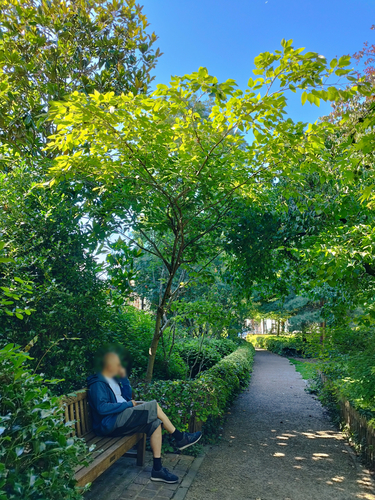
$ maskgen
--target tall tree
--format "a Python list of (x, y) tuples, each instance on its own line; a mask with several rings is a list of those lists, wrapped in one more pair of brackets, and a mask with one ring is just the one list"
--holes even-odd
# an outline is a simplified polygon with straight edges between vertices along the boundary
[[(313, 163), (322, 148), (315, 140), (317, 125), (305, 132), (305, 126), (284, 118), (287, 90), (303, 89), (302, 98), (316, 104), (320, 99), (345, 98), (353, 94), (352, 90), (324, 89), (325, 78), (334, 72), (339, 75), (348, 73), (342, 68), (350, 63), (346, 57), (334, 62), (328, 67), (324, 58), (315, 53), (302, 54), (303, 49), (293, 49), (291, 41), (282, 41), (282, 50), (262, 54), (255, 59), (257, 80), (250, 79), (245, 93), (237, 89), (233, 79), (220, 83), (203, 68), (196, 73), (172, 79), (170, 86), (162, 85), (150, 96), (126, 94), (117, 97), (112, 93), (75, 94), (65, 103), (56, 103), (52, 116), (58, 129), (48, 148), (61, 151), (52, 170), (51, 187), (61, 178), (74, 183), (83, 177), (94, 183), (98, 198), (91, 212), (104, 224), (110, 223), (120, 229), (128, 240), (160, 258), (168, 271), (156, 316), (154, 337), (150, 347), (147, 379), (151, 381), (156, 351), (161, 336), (163, 316), (176, 290), (172, 289), (173, 281), (180, 268), (204, 260), (209, 263), (222, 248), (220, 224), (229, 216), (234, 198), (241, 195), (256, 198), (259, 186), (272, 180), (281, 172), (288, 171), (291, 162)], [(208, 118), (196, 113), (191, 101), (200, 102), (210, 96), (215, 102)], [(145, 247), (132, 237), (133, 229), (149, 243)], [(249, 145), (242, 134), (252, 131), (256, 140)], [(263, 88), (263, 95), (257, 94)]]
[(44, 149), (47, 136), (53, 132), (52, 124), (46, 120), (50, 101), (62, 100), (73, 91), (89, 93), (94, 91), (105, 92), (111, 91), (119, 94), (124, 91), (145, 92), (152, 79), (151, 73), (161, 52), (152, 48), (157, 38), (155, 33), (147, 33), (147, 18), (134, 0), (51, 0), (8, 0), (2, 2), (0, 8), (0, 68), (2, 75), (2, 84), (8, 86), (7, 92), (2, 93), (0, 104), (0, 141), (23, 155), (46, 156)]
[[(82, 204), (86, 196), (92, 196), (91, 186), (77, 189), (66, 183), (53, 192), (34, 186), (44, 182), (47, 169), (54, 155), (44, 149), (48, 137), (55, 129), (46, 119), (51, 101), (62, 100), (75, 91), (87, 92), (102, 91), (145, 93), (152, 79), (152, 71), (161, 52), (153, 49), (157, 35), (149, 32), (147, 20), (141, 8), (134, 1), (62, 0), (7, 0), (0, 4), (0, 213), (1, 236), (12, 262), (0, 268), (0, 285), (8, 290), (8, 299), (4, 298), (7, 311), (0, 310), (1, 342), (10, 341), (25, 345), (37, 334), (39, 338), (31, 350), (35, 365), (52, 376), (56, 369), (66, 379), (64, 390), (81, 385), (87, 368), (81, 359), (88, 360), (96, 344), (103, 336), (108, 297), (104, 292), (104, 281), (99, 279), (93, 252), (102, 234), (95, 231), (84, 217)], [(32, 294), (18, 293), (20, 301), (13, 296), (27, 285), (29, 280), (34, 284)], [(23, 279), (25, 283), (16, 285), (15, 279)], [(31, 308), (36, 314), (28, 316)]]

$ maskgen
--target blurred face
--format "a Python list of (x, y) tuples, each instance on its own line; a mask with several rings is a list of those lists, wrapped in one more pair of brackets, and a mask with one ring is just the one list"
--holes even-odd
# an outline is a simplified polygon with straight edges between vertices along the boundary
[(104, 374), (109, 377), (113, 377), (119, 375), (121, 371), (122, 367), (121, 362), (119, 356), (115, 353), (109, 353), (105, 355), (103, 365), (103, 374)]

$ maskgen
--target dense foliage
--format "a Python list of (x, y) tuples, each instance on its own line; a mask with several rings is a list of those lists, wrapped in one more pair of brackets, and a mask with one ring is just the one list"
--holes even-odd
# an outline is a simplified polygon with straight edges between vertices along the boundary
[(321, 369), (327, 377), (332, 387), (338, 392), (340, 396), (350, 401), (352, 405), (369, 419), (375, 426), (375, 386), (374, 382), (375, 370), (374, 364), (375, 354), (374, 348), (375, 342), (375, 332), (373, 328), (360, 327), (355, 329), (342, 326), (328, 329), (325, 336), (325, 340), (320, 352), (321, 364)]
[(201, 339), (193, 338), (192, 339), (186, 338), (181, 339), (176, 345), (176, 350), (180, 355), (187, 365), (189, 369), (189, 377), (191, 378), (197, 376), (200, 372), (208, 369), (220, 361), (223, 357), (228, 355), (237, 349), (237, 344), (233, 341), (229, 339), (209, 339), (202, 337)]
[(25, 347), (32, 340), (30, 364), (50, 377), (65, 378), (53, 389), (61, 393), (84, 385), (87, 374), (92, 369), (93, 357), (101, 344), (109, 342), (105, 326), (114, 313), (109, 285), (102, 277), (105, 270), (95, 259), (95, 251), (103, 236), (99, 227), (87, 218), (82, 204), (91, 192), (91, 186), (63, 184), (53, 191), (43, 187), (54, 154), (45, 150), (48, 137), (56, 128), (46, 118), (52, 101), (63, 99), (75, 90), (86, 92), (111, 90), (118, 94), (126, 90), (135, 93), (146, 92), (153, 78), (151, 73), (161, 52), (154, 49), (156, 34), (148, 32), (147, 20), (140, 7), (132, 0), (98, 2), (93, 0), (39, 2), (31, 0), (9, 0), (0, 4), (0, 115), (0, 200), (1, 252), (7, 256), (0, 255), (0, 286), (2, 291), (0, 317), (0, 345), (13, 341)]
[(287, 356), (292, 355), (290, 356), (298, 355), (303, 356), (308, 354), (308, 346), (301, 335), (278, 336), (270, 335), (264, 335), (258, 336), (252, 335), (248, 335), (246, 339), (256, 347), (263, 348), (280, 355)]
[[(223, 227), (233, 223), (235, 201), (241, 197), (249, 203), (260, 199), (264, 190), (259, 186), (272, 184), (276, 176), (300, 179), (300, 174), (315, 165), (318, 152), (322, 162), (326, 161), (327, 152), (322, 138), (335, 127), (328, 123), (306, 127), (284, 117), (288, 91), (303, 90), (302, 99), (318, 105), (321, 100), (350, 99), (357, 89), (325, 88), (325, 79), (332, 75), (348, 75), (349, 58), (343, 57), (328, 64), (324, 57), (292, 47), (292, 41), (283, 40), (281, 49), (272, 54), (263, 52), (255, 60), (254, 74), (261, 76), (254, 81), (251, 77), (244, 92), (231, 79), (221, 83), (204, 68), (184, 77), (173, 77), (169, 85), (159, 85), (151, 95), (129, 93), (118, 96), (113, 92), (72, 93), (69, 98), (55, 103), (50, 112), (50, 117), (57, 129), (49, 141), (48, 150), (56, 156), (51, 170), (50, 188), (69, 179), (73, 184), (90, 183), (98, 197), (93, 204), (89, 199), (86, 205), (87, 212), (100, 223), (105, 231), (120, 234), (131, 244), (155, 256), (164, 264), (165, 276), (160, 282), (161, 293), (155, 320), (155, 331), (150, 348), (147, 379), (152, 379), (156, 354), (173, 298), (185, 284), (182, 280), (174, 287), (178, 274), (196, 264), (198, 275), (223, 249)], [(195, 103), (206, 102), (211, 97), (213, 103), (209, 114), (198, 112)], [(255, 138), (252, 143), (247, 142), (245, 133), (253, 132)]]
[[(155, 378), (163, 380), (194, 378), (199, 373), (210, 368), (224, 357), (236, 350), (239, 342), (226, 338), (210, 338), (203, 335), (199, 338), (195, 338), (178, 336), (173, 346), (171, 337), (167, 329), (163, 337), (161, 349), (158, 350), (155, 365)], [(153, 335), (153, 316), (147, 311), (137, 311), (133, 306), (126, 306), (116, 313), (108, 323), (107, 327), (110, 332), (109, 337), (108, 348), (112, 346), (120, 352), (126, 364), (129, 373), (133, 380), (143, 379), (146, 372), (148, 360), (147, 351)]]
[[(375, 263), (374, 127), (375, 123), (373, 45), (355, 54), (356, 61), (368, 57), (364, 77), (351, 70), (349, 55), (329, 62), (319, 54), (294, 48), (291, 41), (283, 40), (279, 51), (261, 53), (254, 61), (254, 76), (243, 90), (232, 80), (220, 82), (204, 68), (151, 90), (152, 71), (160, 54), (143, 11), (133, 0), (5, 0), (0, 5), (0, 345), (12, 344), (1, 352), (1, 498), (50, 499), (80, 498), (72, 479), (72, 470), (84, 448), (80, 441), (69, 438), (56, 395), (84, 386), (86, 376), (97, 368), (95, 362), (106, 347), (120, 350), (141, 399), (157, 398), (177, 426), (185, 430), (193, 419), (204, 423), (207, 436), (249, 379), (254, 353), (253, 345), (237, 341), (247, 318), (276, 320), (278, 332), (298, 330), (295, 335), (261, 336), (250, 341), (279, 354), (318, 357), (332, 387), (372, 419), (375, 409), (374, 377)], [(314, 124), (294, 122), (287, 113), (287, 95), (298, 92), (303, 103), (333, 102), (333, 113)]]
[(81, 493), (75, 486), (74, 469), (80, 462), (79, 457), (88, 457), (88, 450), (83, 440), (70, 437), (70, 428), (64, 424), (64, 410), (58, 397), (51, 396), (48, 386), (57, 382), (47, 380), (31, 371), (27, 364), (30, 359), (26, 353), (20, 351), (12, 343), (0, 350), (0, 471), (0, 499), (5, 500), (66, 500), (81, 499)]
[[(147, 369), (148, 359), (148, 350), (153, 334), (153, 329), (154, 325), (152, 316), (149, 312), (137, 311), (133, 306), (128, 306), (122, 308), (113, 315), (107, 326), (109, 331), (108, 342), (108, 347), (114, 346), (122, 355), (127, 367), (130, 376), (135, 380), (144, 378)], [(169, 338), (165, 334), (164, 345), (164, 349), (159, 350), (156, 357), (155, 368), (155, 376), (159, 379), (185, 379), (187, 372), (187, 366), (178, 351), (174, 350)]]
[(105, 1), (89, 0), (63, 1), (8, 0), (0, 4), (0, 71), (2, 79), (0, 90), (0, 132), (1, 142), (10, 145), (15, 152), (33, 157), (37, 155), (47, 160), (50, 156), (44, 152), (45, 141), (54, 129), (46, 119), (50, 101), (60, 100), (76, 90), (88, 93), (96, 90), (120, 93), (126, 90), (136, 93), (146, 91), (152, 78), (150, 74), (160, 54), (159, 50), (154, 51), (153, 46), (157, 38), (155, 34), (147, 34), (147, 20), (140, 7), (136, 5), (134, 0)]
[[(251, 343), (243, 342), (240, 347), (217, 363), (211, 368), (203, 372), (194, 380), (156, 381), (150, 384), (139, 384), (136, 389), (137, 395), (143, 399), (156, 399), (167, 413), (176, 426), (180, 429), (188, 430), (189, 421), (193, 416), (196, 420), (204, 423), (212, 419), (220, 419), (241, 390), (247, 385), (251, 374), (255, 350)], [(207, 426), (206, 436), (210, 437)]]
[(7, 209), (0, 211), (0, 222), (7, 255), (12, 261), (3, 266), (0, 275), (0, 286), (10, 287), (16, 277), (32, 284), (32, 293), (25, 294), (18, 304), (26, 313), (16, 320), (5, 311), (0, 312), (0, 343), (14, 342), (25, 347), (33, 338), (37, 337), (31, 352), (34, 359), (30, 363), (51, 378), (65, 378), (65, 383), (59, 385), (60, 390), (69, 390), (73, 387), (83, 386), (94, 352), (104, 335), (103, 325), (109, 313), (103, 281), (97, 276), (98, 267), (92, 256), (87, 251), (87, 232), (75, 220), (82, 214), (78, 206), (80, 197), (72, 192), (62, 191), (53, 193), (40, 189), (29, 191), (33, 181), (40, 176), (40, 172), (30, 166), (23, 165), (0, 177), (0, 204)]

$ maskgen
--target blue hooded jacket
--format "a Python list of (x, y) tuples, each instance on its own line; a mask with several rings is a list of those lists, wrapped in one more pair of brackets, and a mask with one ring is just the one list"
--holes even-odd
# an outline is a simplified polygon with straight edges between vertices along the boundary
[(116, 378), (117, 382), (119, 383), (122, 395), (126, 401), (118, 403), (114, 393), (107, 381), (100, 372), (87, 378), (88, 388), (88, 399), (91, 411), (93, 430), (97, 435), (104, 436), (110, 434), (114, 429), (116, 419), (119, 413), (128, 408), (133, 407), (131, 400), (132, 396), (132, 390), (128, 378)]

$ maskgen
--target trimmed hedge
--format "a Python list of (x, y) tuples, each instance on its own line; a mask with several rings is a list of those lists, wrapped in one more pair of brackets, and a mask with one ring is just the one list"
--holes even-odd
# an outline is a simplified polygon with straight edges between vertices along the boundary
[(263, 348), (282, 356), (293, 356), (298, 355), (307, 357), (306, 349), (307, 345), (301, 337), (293, 335), (288, 336), (284, 336), (262, 335), (263, 336), (248, 335), (246, 339), (256, 347)]
[(188, 366), (191, 377), (196, 377), (199, 373), (209, 369), (217, 363), (224, 357), (230, 354), (236, 350), (238, 346), (235, 342), (229, 339), (206, 339), (202, 341), (196, 338), (184, 338), (176, 344), (175, 348), (177, 352)]
[(244, 342), (236, 351), (225, 357), (210, 369), (202, 373), (195, 380), (156, 381), (149, 385), (145, 384), (140, 384), (136, 387), (137, 397), (144, 400), (157, 400), (161, 406), (166, 412), (178, 429), (187, 430), (190, 418), (194, 416), (198, 421), (205, 422), (210, 418), (222, 417), (224, 413), (238, 394), (249, 382), (255, 350), (252, 344)]

